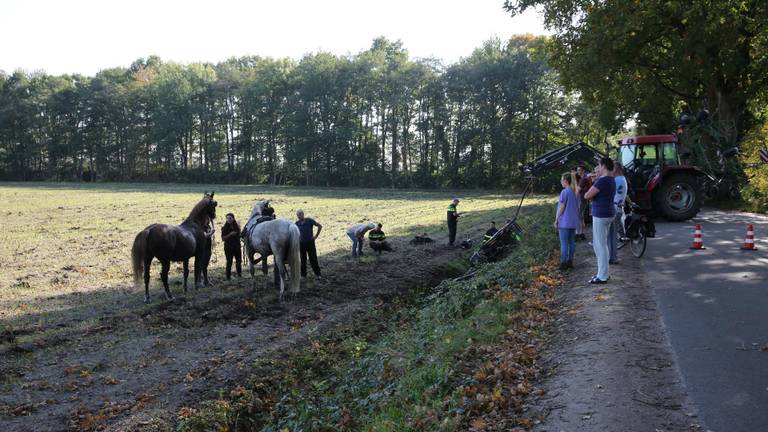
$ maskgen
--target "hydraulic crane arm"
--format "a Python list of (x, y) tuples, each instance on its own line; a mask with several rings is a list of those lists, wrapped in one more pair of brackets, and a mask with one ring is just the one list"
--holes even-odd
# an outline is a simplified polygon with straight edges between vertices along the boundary
[(570, 162), (588, 162), (597, 166), (601, 157), (605, 156), (604, 154), (582, 142), (577, 143), (561, 147), (546, 153), (523, 165), (521, 169), (524, 175), (531, 177), (536, 177), (549, 170), (558, 168), (563, 166)]
[(551, 151), (522, 166), (521, 170), (525, 176), (530, 178), (524, 190), (516, 212), (512, 219), (508, 220), (491, 238), (484, 242), (480, 249), (471, 256), (472, 263), (480, 261), (483, 255), (487, 257), (493, 255), (493, 251), (502, 247), (513, 238), (519, 242), (523, 232), (523, 228), (517, 222), (520, 211), (524, 200), (531, 191), (536, 177), (549, 170), (564, 166), (570, 162), (587, 162), (597, 165), (604, 155), (600, 152), (582, 142), (578, 142)]

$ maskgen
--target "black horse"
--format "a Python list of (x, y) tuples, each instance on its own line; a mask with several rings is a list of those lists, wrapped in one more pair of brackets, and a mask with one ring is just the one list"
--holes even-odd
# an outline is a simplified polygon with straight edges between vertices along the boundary
[(207, 286), (207, 267), (211, 254), (211, 246), (209, 226), (215, 217), (217, 202), (213, 199), (214, 192), (206, 193), (200, 202), (195, 205), (186, 220), (180, 225), (153, 224), (147, 227), (136, 236), (132, 249), (132, 256), (134, 279), (135, 285), (139, 286), (142, 271), (144, 276), (145, 296), (145, 303), (149, 303), (149, 294), (150, 266), (153, 258), (157, 258), (162, 264), (161, 276), (167, 299), (172, 300), (173, 296), (169, 290), (168, 281), (168, 275), (171, 261), (183, 263), (184, 278), (183, 283), (185, 296), (187, 292), (188, 264), (190, 258), (195, 257), (194, 277), (196, 290), (199, 286), (202, 273)]

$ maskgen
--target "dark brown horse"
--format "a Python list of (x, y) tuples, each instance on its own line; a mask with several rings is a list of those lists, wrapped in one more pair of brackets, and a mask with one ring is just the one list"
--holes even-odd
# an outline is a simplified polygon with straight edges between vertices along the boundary
[(142, 271), (144, 276), (145, 296), (145, 304), (150, 302), (149, 294), (150, 266), (153, 259), (157, 258), (162, 264), (161, 276), (167, 299), (172, 300), (173, 296), (169, 290), (168, 281), (168, 275), (171, 261), (183, 263), (184, 278), (183, 283), (185, 296), (187, 292), (188, 264), (190, 258), (195, 257), (194, 277), (196, 290), (200, 286), (201, 273), (204, 277), (207, 286), (207, 265), (210, 258), (210, 237), (212, 233), (207, 229), (216, 215), (217, 202), (213, 198), (215, 192), (205, 193), (203, 198), (192, 210), (186, 220), (179, 225), (154, 224), (147, 227), (136, 236), (132, 250), (133, 271), (135, 285), (139, 287)]

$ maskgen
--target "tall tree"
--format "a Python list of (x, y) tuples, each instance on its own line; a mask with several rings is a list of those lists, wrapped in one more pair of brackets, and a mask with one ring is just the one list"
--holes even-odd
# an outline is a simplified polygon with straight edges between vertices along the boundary
[(734, 141), (751, 123), (751, 114), (746, 108), (751, 96), (762, 92), (768, 83), (768, 3), (761, 0), (716, 0), (701, 4), (660, 0), (633, 1), (563, 0), (505, 0), (505, 7), (514, 15), (532, 7), (543, 7), (546, 26), (554, 31), (554, 61), (567, 87), (579, 90), (585, 99), (596, 105), (609, 107), (626, 115), (637, 113), (639, 121), (650, 132), (667, 132), (673, 124), (673, 113), (684, 103), (695, 109), (708, 109), (723, 123), (733, 125)]

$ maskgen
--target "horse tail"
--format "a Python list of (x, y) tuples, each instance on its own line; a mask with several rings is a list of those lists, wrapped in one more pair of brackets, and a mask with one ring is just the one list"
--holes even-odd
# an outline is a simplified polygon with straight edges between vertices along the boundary
[(301, 264), (300, 257), (300, 233), (298, 227), (294, 224), (292, 224), (290, 230), (290, 241), (288, 262), (291, 268), (291, 290), (295, 293), (300, 291), (300, 282), (301, 272), (300, 268)]
[(134, 285), (139, 288), (143, 277), (144, 267), (144, 261), (147, 254), (148, 238), (150, 230), (147, 228), (140, 232), (135, 239), (132, 248), (132, 263), (133, 269)]

